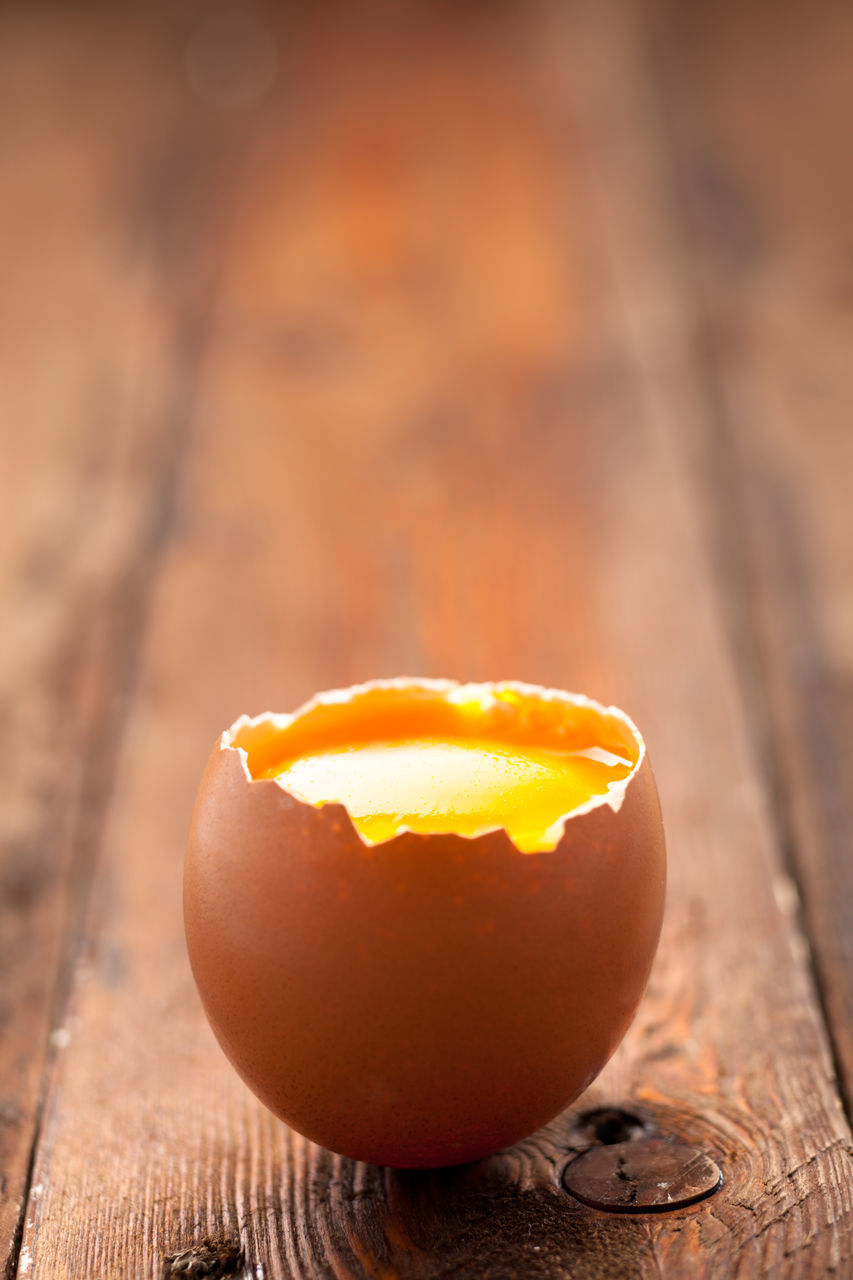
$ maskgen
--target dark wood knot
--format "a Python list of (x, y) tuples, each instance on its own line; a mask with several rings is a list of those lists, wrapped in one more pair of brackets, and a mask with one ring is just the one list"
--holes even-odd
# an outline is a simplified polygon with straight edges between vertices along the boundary
[(649, 1137), (594, 1147), (575, 1158), (564, 1169), (562, 1181), (566, 1190), (584, 1204), (603, 1211), (638, 1213), (663, 1212), (685, 1207), (710, 1196), (722, 1186), (722, 1172), (714, 1161), (696, 1148), (663, 1137)]
[(641, 1115), (620, 1107), (613, 1106), (595, 1108), (579, 1114), (576, 1119), (574, 1136), (577, 1142), (586, 1145), (598, 1144), (611, 1145), (629, 1141), (633, 1141), (650, 1133), (650, 1122)]
[(227, 1241), (217, 1241), (206, 1239), (201, 1243), (168, 1255), (164, 1258), (163, 1280), (214, 1280), (232, 1275), (239, 1267), (243, 1260), (243, 1251), (238, 1244)]

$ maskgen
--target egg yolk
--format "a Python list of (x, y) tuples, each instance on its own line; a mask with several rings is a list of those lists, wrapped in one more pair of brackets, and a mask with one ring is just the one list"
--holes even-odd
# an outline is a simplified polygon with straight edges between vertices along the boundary
[(422, 834), (454, 833), (469, 837), (491, 827), (503, 827), (522, 853), (554, 848), (554, 835), (550, 830), (561, 817), (597, 796), (606, 795), (611, 784), (626, 778), (633, 766), (633, 761), (597, 746), (562, 752), (487, 740), (431, 737), (334, 745), (279, 762), (262, 772), (312, 804), (343, 803), (360, 835), (371, 844), (389, 839), (405, 828)]

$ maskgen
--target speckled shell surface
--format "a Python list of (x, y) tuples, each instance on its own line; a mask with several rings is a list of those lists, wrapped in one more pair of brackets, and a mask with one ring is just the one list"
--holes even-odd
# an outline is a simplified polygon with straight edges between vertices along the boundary
[(473, 838), (406, 833), (371, 848), (362, 841), (342, 805), (314, 807), (291, 796), (274, 780), (251, 780), (244, 757), (226, 733), (211, 753), (193, 813), (185, 867), (184, 906), (189, 957), (205, 1009), (218, 1041), (245, 1082), (276, 1115), (318, 1143), (356, 1159), (403, 1167), (429, 1167), (468, 1161), (496, 1151), (531, 1133), (571, 1102), (597, 1074), (624, 1035), (647, 983), (661, 925), (665, 884), (664, 838), (653, 774), (644, 753), (617, 810), (605, 804), (570, 817), (554, 851), (522, 855), (501, 830)]

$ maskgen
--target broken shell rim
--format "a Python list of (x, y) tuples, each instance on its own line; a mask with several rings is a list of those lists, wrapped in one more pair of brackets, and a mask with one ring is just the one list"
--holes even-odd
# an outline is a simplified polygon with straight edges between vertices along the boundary
[(434, 839), (443, 833), (420, 832), (404, 826), (385, 840), (370, 841), (360, 832), (343, 802), (331, 801), (321, 805), (313, 804), (293, 788), (286, 787), (278, 778), (255, 778), (250, 771), (246, 749), (233, 741), (243, 729), (267, 722), (282, 730), (317, 707), (341, 705), (376, 690), (400, 691), (419, 690), (447, 695), (460, 694), (493, 696), (496, 690), (508, 691), (544, 702), (555, 702), (587, 708), (604, 717), (611, 716), (619, 720), (631, 734), (637, 746), (637, 757), (626, 777), (609, 784), (608, 790), (561, 814), (542, 834), (550, 842), (550, 847), (533, 851), (521, 850), (503, 825), (491, 824), (467, 833), (453, 833), (454, 838), (473, 841), (501, 832), (517, 852), (526, 856), (553, 853), (562, 841), (568, 822), (606, 806), (616, 815), (621, 808), (629, 785), (639, 772), (647, 756), (644, 738), (632, 719), (619, 707), (604, 704), (586, 695), (515, 680), (468, 682), (445, 678), (407, 676), (373, 679), (349, 686), (317, 692), (290, 713), (262, 712), (255, 716), (243, 713), (221, 734), (217, 744), (220, 751), (235, 751), (249, 786), (273, 785), (300, 805), (313, 810), (334, 807), (340, 809), (349, 821), (354, 835), (366, 850), (388, 845), (404, 836), (420, 839)]

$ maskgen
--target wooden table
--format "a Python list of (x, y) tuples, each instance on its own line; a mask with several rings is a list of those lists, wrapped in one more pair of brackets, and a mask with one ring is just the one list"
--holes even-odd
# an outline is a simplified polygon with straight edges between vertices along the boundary
[[(0, 1251), (8, 1277), (411, 1277), (853, 1277), (853, 1186), (848, 1101), (853, 1094), (853, 861), (850, 848), (853, 615), (853, 273), (853, 11), (843, 2), (729, 4), (667, 0), (389, 0), (383, 4), (273, 6), (24, 4), (0, 8), (2, 474), (2, 861), (0, 865)], [(659, 782), (672, 864), (666, 927), (646, 1002), (613, 1063), (568, 1113), (518, 1147), (473, 1166), (420, 1175), (360, 1166), (316, 1148), (272, 1119), (231, 1072), (204, 1021), (185, 958), (180, 909), (181, 850), (200, 769), (215, 735), (243, 710), (292, 709), (316, 689), (399, 672), (557, 684), (623, 705), (644, 729)], [(563, 1166), (580, 1148), (650, 1131), (693, 1144), (723, 1168), (724, 1188), (698, 1205), (663, 1214), (611, 1214), (583, 1206), (562, 1188)]]

